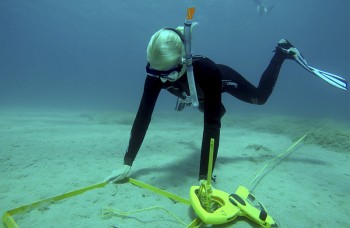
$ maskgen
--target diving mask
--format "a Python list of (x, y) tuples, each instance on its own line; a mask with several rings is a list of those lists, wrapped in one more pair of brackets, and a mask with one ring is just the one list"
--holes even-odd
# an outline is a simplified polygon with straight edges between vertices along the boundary
[(157, 77), (163, 80), (167, 80), (172, 82), (177, 80), (181, 75), (180, 76), (181, 71), (184, 66), (181, 64), (179, 64), (175, 67), (171, 68), (167, 70), (157, 70), (151, 67), (149, 62), (146, 66), (146, 71), (147, 75), (154, 76), (152, 77)]

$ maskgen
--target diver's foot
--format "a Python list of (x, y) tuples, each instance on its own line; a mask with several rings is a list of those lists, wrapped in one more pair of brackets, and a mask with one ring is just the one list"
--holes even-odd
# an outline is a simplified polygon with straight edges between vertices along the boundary
[(276, 48), (276, 53), (279, 53), (285, 56), (286, 59), (290, 59), (295, 60), (296, 56), (300, 53), (299, 52), (289, 41), (285, 39), (281, 39), (278, 43), (278, 44)]

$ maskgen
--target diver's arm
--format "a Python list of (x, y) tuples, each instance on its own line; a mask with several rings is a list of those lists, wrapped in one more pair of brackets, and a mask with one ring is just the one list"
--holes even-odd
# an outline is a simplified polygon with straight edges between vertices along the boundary
[(162, 87), (162, 82), (157, 78), (147, 76), (145, 83), (142, 97), (137, 114), (134, 121), (131, 132), (128, 149), (127, 150), (124, 157), (124, 164), (131, 166), (140, 148), (151, 120), (151, 118), (158, 96)]

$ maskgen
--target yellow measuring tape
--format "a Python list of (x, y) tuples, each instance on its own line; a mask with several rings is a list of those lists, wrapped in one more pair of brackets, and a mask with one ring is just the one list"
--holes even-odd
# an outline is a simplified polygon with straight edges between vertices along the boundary
[(187, 199), (181, 197), (174, 194), (161, 189), (155, 187), (144, 183), (131, 178), (128, 178), (128, 181), (132, 184), (136, 186), (144, 188), (152, 191), (158, 194), (162, 195), (179, 202), (189, 205), (191, 205), (190, 201)]
[(25, 205), (19, 207), (5, 212), (2, 218), (4, 223), (10, 228), (18, 228), (18, 226), (14, 220), (12, 216), (13, 215), (35, 209), (46, 203), (56, 202), (61, 200), (75, 196), (84, 193), (84, 192), (98, 188), (104, 187), (109, 182), (105, 182), (93, 185), (73, 191), (69, 192), (59, 195), (45, 199), (32, 203)]
[(283, 152), (279, 154), (278, 155), (267, 162), (266, 163), (265, 165), (256, 172), (251, 175), (243, 181), (242, 182), (242, 183), (247, 181), (248, 180), (253, 177), (253, 179), (250, 183), (249, 186), (251, 186), (257, 179), (266, 168), (275, 160), (283, 156), (284, 156), (293, 149), (302, 141), (303, 141), (308, 134), (307, 132), (305, 135), (304, 135), (300, 138), (287, 149)]
[[(44, 204), (49, 203), (55, 202), (75, 196), (94, 189), (101, 188), (108, 184), (108, 182), (104, 182), (96, 184), (86, 187), (73, 191), (59, 195), (45, 199), (36, 202), (21, 206), (17, 208), (7, 211), (3, 214), (2, 219), (4, 223), (9, 228), (18, 228), (17, 224), (12, 216), (16, 214), (26, 212), (26, 211), (35, 209), (39, 207)], [(128, 182), (136, 186), (144, 188), (152, 191), (156, 193), (167, 197), (174, 200), (185, 204), (190, 205), (190, 201), (189, 200), (176, 195), (166, 191), (144, 183), (134, 179), (128, 177)]]

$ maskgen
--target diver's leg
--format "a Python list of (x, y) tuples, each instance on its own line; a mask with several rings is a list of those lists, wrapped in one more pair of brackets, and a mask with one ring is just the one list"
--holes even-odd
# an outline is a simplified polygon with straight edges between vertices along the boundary
[(197, 180), (205, 180), (207, 179), (209, 159), (210, 143), (210, 139), (214, 139), (213, 161), (212, 166), (212, 171), (214, 171), (215, 166), (217, 157), (220, 139), (220, 129), (216, 128), (209, 128), (204, 130), (202, 144), (201, 151), (200, 164), (199, 175), (199, 179)]
[(269, 64), (263, 73), (260, 79), (259, 84), (257, 88), (259, 90), (260, 94), (260, 104), (264, 104), (267, 101), (273, 90), (279, 75), (280, 70), (283, 63), (286, 58), (286, 56), (282, 53), (278, 51), (276, 51)]
[(254, 104), (264, 104), (267, 100), (271, 94), (274, 88), (276, 82), (278, 78), (279, 72), (284, 60), (286, 59), (286, 55), (278, 50), (276, 52), (272, 58), (268, 66), (261, 76), (258, 87), (256, 87), (249, 82), (240, 74), (231, 68), (225, 65), (218, 64), (219, 69), (221, 73), (222, 81), (222, 92), (227, 92), (230, 94), (243, 101)]

